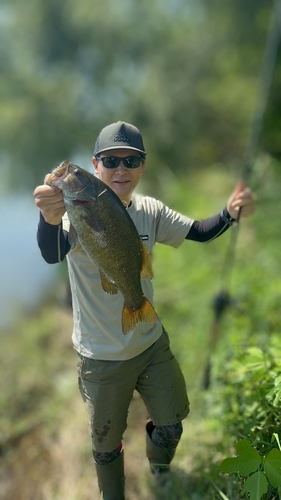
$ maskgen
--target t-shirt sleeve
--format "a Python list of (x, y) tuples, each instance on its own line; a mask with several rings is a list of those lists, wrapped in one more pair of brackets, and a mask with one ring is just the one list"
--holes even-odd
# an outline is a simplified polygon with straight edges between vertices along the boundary
[(189, 232), (194, 220), (172, 210), (166, 206), (161, 203), (159, 206), (156, 228), (156, 242), (166, 244), (172, 246), (176, 248), (183, 242)]

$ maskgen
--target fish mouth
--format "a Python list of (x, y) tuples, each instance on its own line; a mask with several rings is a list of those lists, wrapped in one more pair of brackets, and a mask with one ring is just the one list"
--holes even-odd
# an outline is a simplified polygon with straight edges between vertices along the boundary
[(83, 186), (72, 174), (75, 173), (76, 167), (69, 162), (65, 160), (48, 175), (46, 180), (47, 184), (53, 185), (58, 187), (62, 189), (63, 185), (67, 185), (69, 192), (77, 193), (83, 190)]
[(48, 182), (54, 183), (57, 181), (62, 181), (66, 179), (68, 177), (69, 173), (70, 163), (67, 161), (63, 161), (57, 168), (53, 170), (53, 172), (48, 175)]

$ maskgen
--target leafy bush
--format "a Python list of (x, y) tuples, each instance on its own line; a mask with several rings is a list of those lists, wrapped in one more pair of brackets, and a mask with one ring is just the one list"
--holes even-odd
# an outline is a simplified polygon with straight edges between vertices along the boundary
[[(237, 450), (240, 454), (236, 462), (231, 463), (226, 461), (222, 463), (221, 470), (229, 473), (238, 472), (238, 483), (236, 477), (236, 489), (243, 494), (249, 493), (251, 499), (270, 499), (279, 498), (281, 483), (281, 469), (280, 452), (277, 448), (276, 435), (280, 432), (281, 416), (279, 411), (281, 396), (281, 354), (280, 321), (278, 312), (279, 282), (273, 280), (267, 285), (268, 294), (263, 298), (258, 290), (254, 296), (245, 297), (241, 302), (242, 311), (228, 319), (228, 325), (231, 329), (228, 338), (228, 344), (224, 341), (217, 359), (216, 370), (217, 377), (214, 392), (218, 405), (219, 417), (223, 428), (222, 432), (230, 449), (242, 438)], [(279, 478), (273, 481), (269, 471), (272, 457), (275, 461), (275, 473)], [(241, 460), (250, 461), (253, 468), (247, 472), (241, 465)], [(255, 467), (251, 461), (254, 455), (257, 461)], [(240, 449), (247, 438), (247, 448)], [(234, 469), (228, 466), (234, 464)]]
[[(237, 445), (238, 456), (234, 458), (228, 458), (223, 461), (219, 469), (227, 473), (237, 473), (241, 476), (249, 476), (245, 482), (243, 488), (242, 493), (250, 493), (251, 500), (259, 500), (267, 494), (266, 498), (275, 498), (275, 492), (280, 498), (281, 492), (281, 453), (280, 449), (273, 449), (264, 457), (259, 454), (256, 449), (251, 446), (249, 440), (243, 439)], [(278, 435), (275, 434), (275, 437), (280, 447)]]

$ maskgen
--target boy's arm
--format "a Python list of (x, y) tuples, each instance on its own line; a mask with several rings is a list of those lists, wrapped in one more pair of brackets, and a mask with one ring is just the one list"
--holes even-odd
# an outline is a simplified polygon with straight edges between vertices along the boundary
[(244, 186), (243, 183), (239, 183), (235, 190), (230, 197), (227, 203), (227, 207), (218, 215), (199, 221), (194, 221), (194, 222), (186, 238), (187, 239), (202, 242), (207, 242), (216, 238), (225, 232), (235, 221), (241, 217), (249, 216), (254, 213), (256, 204), (256, 198), (250, 189)]
[(222, 234), (232, 225), (235, 220), (230, 215), (226, 208), (219, 214), (200, 221), (195, 219), (185, 239), (201, 242), (208, 242), (216, 238)]
[(46, 262), (51, 264), (61, 262), (69, 251), (71, 246), (69, 242), (68, 236), (68, 232), (64, 230), (63, 231), (62, 222), (57, 225), (50, 224), (46, 222), (42, 214), (40, 212), (40, 217), (37, 234), (37, 239), (38, 245), (41, 251), (42, 256)]

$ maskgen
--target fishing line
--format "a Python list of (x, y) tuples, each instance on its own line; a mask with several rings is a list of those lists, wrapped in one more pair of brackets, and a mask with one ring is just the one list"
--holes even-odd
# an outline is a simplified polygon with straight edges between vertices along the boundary
[[(281, 0), (274, 0), (272, 18), (266, 42), (265, 51), (261, 72), (259, 79), (259, 86), (257, 96), (257, 103), (253, 115), (249, 138), (245, 153), (240, 176), (243, 183), (248, 184), (253, 171), (254, 162), (256, 155), (261, 132), (271, 84), (273, 79), (273, 75), (276, 62), (277, 52), (280, 41), (281, 31)], [(237, 220), (233, 225), (230, 236), (229, 243), (222, 268), (221, 279), (221, 288), (213, 302), (214, 319), (211, 327), (210, 338), (210, 352), (203, 379), (203, 386), (205, 390), (210, 386), (211, 367), (211, 356), (215, 348), (218, 341), (220, 324), (223, 313), (228, 306), (232, 305), (233, 302), (228, 292), (235, 261), (241, 211), (240, 209)]]

